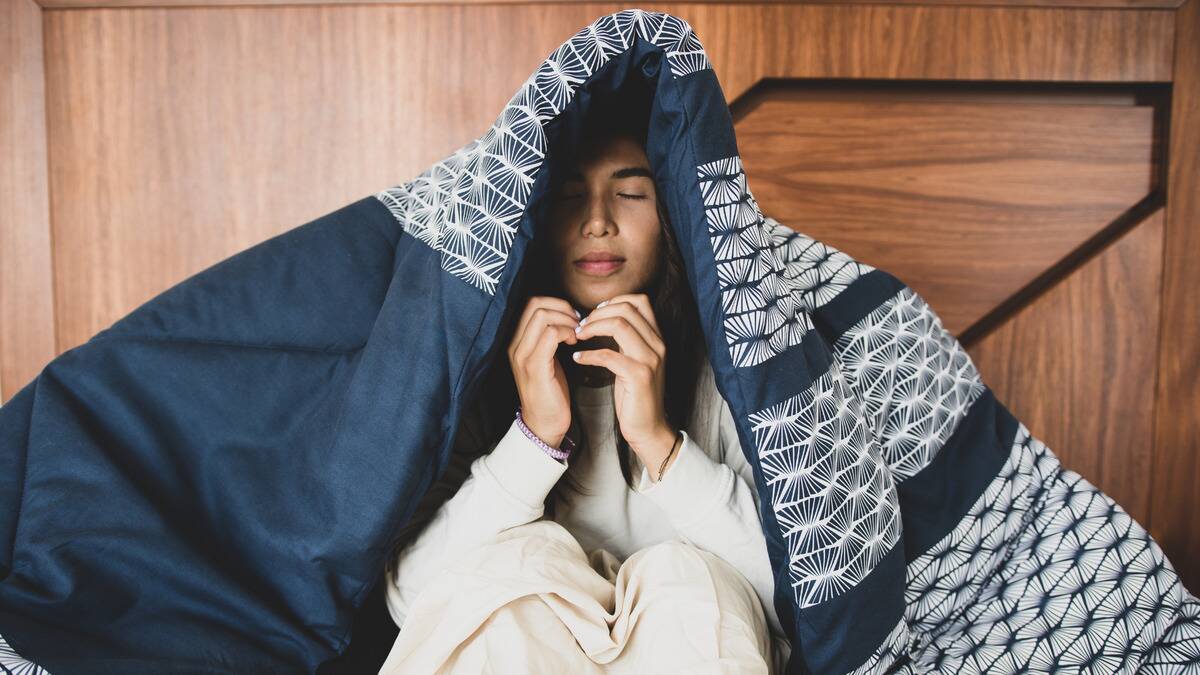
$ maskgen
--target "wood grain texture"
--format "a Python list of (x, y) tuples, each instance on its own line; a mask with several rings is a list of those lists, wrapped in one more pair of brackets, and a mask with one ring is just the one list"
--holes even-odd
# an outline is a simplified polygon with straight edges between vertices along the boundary
[[(1058, 82), (1169, 82), (1174, 34), (1173, 12), (1029, 8), (921, 7), (894, 5), (823, 5), (771, 4), (762, 6), (704, 4), (696, 5), (646, 5), (681, 16), (693, 26), (705, 46), (728, 100), (734, 101), (765, 78), (920, 80)], [(611, 5), (592, 5), (595, 15), (615, 8)]]
[[(569, 35), (618, 5), (575, 4), (535, 8), (516, 6), (357, 6), (130, 9), (45, 12), (51, 183), (54, 189), (55, 280), (60, 352), (80, 343), (159, 291), (237, 251), (364, 195), (410, 178), (484, 132), (532, 69)], [(810, 78), (895, 76), (1121, 80), (1163, 77), (1169, 72), (1170, 11), (1150, 11), (801, 6), (658, 5), (691, 21), (709, 50), (729, 96), (771, 74)], [(1002, 58), (988, 51), (993, 39), (1007, 48)], [(138, 261), (136, 266), (114, 266), (113, 260)]]
[(1191, 592), (1200, 593), (1200, 456), (1200, 284), (1200, 140), (1200, 0), (1190, 0), (1179, 13), (1176, 61), (1177, 77), (1173, 90), (1168, 168), (1165, 244), (1162, 305), (1161, 344), (1159, 351), (1155, 445), (1157, 449), (1154, 471), (1152, 534), (1163, 545)]
[(1160, 209), (975, 344), (966, 347), (983, 378), (1007, 407), (1070, 468), (1104, 491), (1144, 525), (1150, 522), (1153, 466), (1154, 380), (1146, 375), (1156, 368), (1162, 253), (1163, 213)]
[(767, 215), (899, 276), (936, 307), (946, 328), (957, 335), (1146, 197), (1153, 187), (1154, 108), (1112, 91), (1061, 103), (1018, 87), (1006, 92), (926, 91), (915, 85), (901, 95), (891, 87), (819, 90), (797, 85), (765, 94), (737, 118), (737, 137), (750, 188)]
[[(1034, 262), (1014, 271), (999, 262), (1014, 255), (973, 256), (955, 278), (944, 268), (915, 287), (960, 326), (1088, 233), (1113, 221), (1112, 212), (1163, 186), (1153, 180), (1156, 149), (1146, 158), (1148, 106), (1138, 93), (1149, 83), (1175, 83), (1167, 209), (1162, 336), (1159, 382), (1151, 507), (1153, 528), (1181, 568), (1200, 558), (1197, 499), (1196, 418), (1196, 307), (1187, 303), (1200, 283), (1186, 250), (1197, 250), (1197, 188), (1197, 0), (1176, 11), (1177, 0), (1073, 0), (1077, 4), (931, 0), (924, 2), (693, 3), (637, 5), (673, 13), (691, 22), (708, 51), (727, 97), (733, 101), (768, 79), (793, 80), (824, 97), (793, 100), (792, 121), (808, 135), (798, 161), (776, 158), (779, 186), (768, 186), (751, 128), (738, 127), (755, 193), (766, 212), (811, 233), (857, 208), (872, 214), (873, 224), (958, 222), (922, 235), (945, 258), (980, 249), (980, 242), (1004, 228)], [(245, 248), (381, 189), (406, 181), (485, 132), (526, 77), (561, 42), (597, 17), (632, 5), (583, 3), (303, 4), (255, 0), (252, 6), (45, 10), (45, 107), (52, 220), (23, 231), (32, 244), (13, 244), (8, 229), (0, 238), (0, 255), (45, 249), (17, 272), (24, 286), (53, 296), (34, 335), (46, 342), (59, 329), (54, 354), (69, 349), (171, 285)], [(1112, 429), (1076, 431), (1049, 415), (1040, 431), (1067, 460), (1130, 495), (1131, 510), (1147, 508), (1146, 496), (1114, 476), (1115, 448), (1128, 436)], [(1147, 221), (1022, 310), (1036, 315), (1050, 301), (1071, 304), (1105, 291), (1096, 265), (1118, 275), (1122, 262), (1147, 255)], [(892, 231), (893, 252), (863, 234), (849, 242), (831, 227), (829, 240), (866, 259), (917, 252), (920, 236)], [(0, 359), (37, 373), (51, 355), (15, 352), (6, 309)], [(1003, 326), (987, 340), (1045, 350), (1024, 320)], [(798, 186), (809, 210), (781, 213), (777, 197)], [(1072, 410), (1118, 405), (1109, 393), (1071, 401)], [(992, 379), (1042, 377), (1014, 361)], [(0, 198), (18, 193), (21, 178), (0, 176)], [(1089, 350), (1126, 335), (1124, 323), (1116, 333), (1089, 337)], [(824, 167), (803, 167), (816, 148), (827, 155)], [(832, 130), (848, 115), (852, 133), (839, 139)], [(836, 173), (859, 171), (863, 186)], [(14, 297), (6, 275), (0, 299)], [(936, 82), (945, 88), (937, 98), (927, 95)], [(1136, 459), (1147, 447), (1125, 445)], [(919, 279), (901, 263), (898, 275)], [(1083, 380), (1063, 381), (1073, 392)], [(979, 89), (998, 80), (1002, 89)]]
[(4, 158), (0, 165), (0, 402), (6, 401), (37, 375), (41, 368), (56, 355), (48, 188), (42, 30), (42, 10), (30, 0), (9, 0), (0, 4), (0, 157)]
[[(1012, 7), (1021, 6), (1063, 8), (1130, 8), (1135, 9), (1158, 8), (1172, 9), (1180, 6), (1183, 0), (804, 0), (804, 4), (834, 4), (917, 5), (971, 7)], [(429, 0), (36, 0), (45, 8), (173, 7), (192, 6), (224, 7), (250, 5), (296, 5), (429, 4)], [(574, 0), (440, 0), (439, 5), (510, 4), (570, 4)], [(691, 0), (692, 4), (707, 3), (732, 4), (801, 4), (795, 0)], [(644, 6), (637, 3), (631, 3), (627, 6)]]

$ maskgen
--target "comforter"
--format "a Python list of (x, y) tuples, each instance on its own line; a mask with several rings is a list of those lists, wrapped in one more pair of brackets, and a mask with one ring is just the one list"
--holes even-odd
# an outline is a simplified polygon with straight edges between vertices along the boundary
[(996, 397), (933, 309), (899, 279), (764, 215), (748, 187), (725, 98), (701, 42), (686, 21), (668, 14), (631, 9), (600, 17), (564, 42), (529, 76), (485, 133), (417, 176), (275, 236), (183, 280), (52, 362), (0, 409), (0, 630), (12, 664), (23, 658), (54, 673), (306, 673), (346, 648), (353, 613), (379, 580), (389, 540), (447, 464), (453, 431), (491, 361), (503, 352), (497, 329), (517, 308), (506, 302), (542, 215), (552, 169), (578, 145), (588, 109), (607, 100), (642, 106), (650, 124), (646, 151), (679, 241), (720, 393), (729, 405), (761, 499), (760, 519), (775, 577), (774, 605), (794, 646), (787, 672), (1176, 672), (1200, 668), (1200, 602), (1185, 589), (1157, 543), (1120, 506), (1060, 462)]

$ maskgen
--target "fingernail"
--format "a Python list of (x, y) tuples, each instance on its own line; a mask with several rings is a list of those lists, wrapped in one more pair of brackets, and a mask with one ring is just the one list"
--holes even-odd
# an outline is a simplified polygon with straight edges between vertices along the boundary
[(577, 335), (579, 334), (582, 328), (582, 324), (580, 325), (575, 327), (574, 330)]
[(609, 301), (610, 300), (606, 300), (601, 302), (596, 306), (596, 310), (597, 309), (604, 307)]
[(574, 308), (573, 309), (573, 310), (576, 315), (577, 319), (582, 317), (582, 316), (579, 310)]
[(579, 326), (582, 327), (588, 320), (588, 318), (582, 318), (579, 323)]
[(579, 362), (578, 361), (580, 357), (580, 352), (577, 351), (572, 353), (572, 359), (577, 362)]

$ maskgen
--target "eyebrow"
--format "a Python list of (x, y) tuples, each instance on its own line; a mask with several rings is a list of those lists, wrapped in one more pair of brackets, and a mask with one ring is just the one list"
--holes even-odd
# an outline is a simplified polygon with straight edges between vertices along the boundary
[[(619, 169), (615, 171), (610, 175), (610, 179), (619, 179), (633, 177), (645, 177), (653, 180), (653, 176), (649, 170), (643, 167), (631, 167), (633, 166)], [(583, 181), (583, 176), (576, 170), (572, 170), (566, 175), (566, 180), (572, 180)]]

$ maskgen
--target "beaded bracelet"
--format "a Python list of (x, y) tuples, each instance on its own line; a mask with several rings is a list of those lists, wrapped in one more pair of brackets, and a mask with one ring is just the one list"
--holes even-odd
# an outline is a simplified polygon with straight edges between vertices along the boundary
[(564, 449), (552, 448), (530, 430), (523, 420), (520, 407), (518, 406), (515, 418), (522, 432), (543, 450), (546, 454), (559, 461), (567, 459), (575, 448), (575, 442), (568, 436), (564, 436), (563, 441)]

